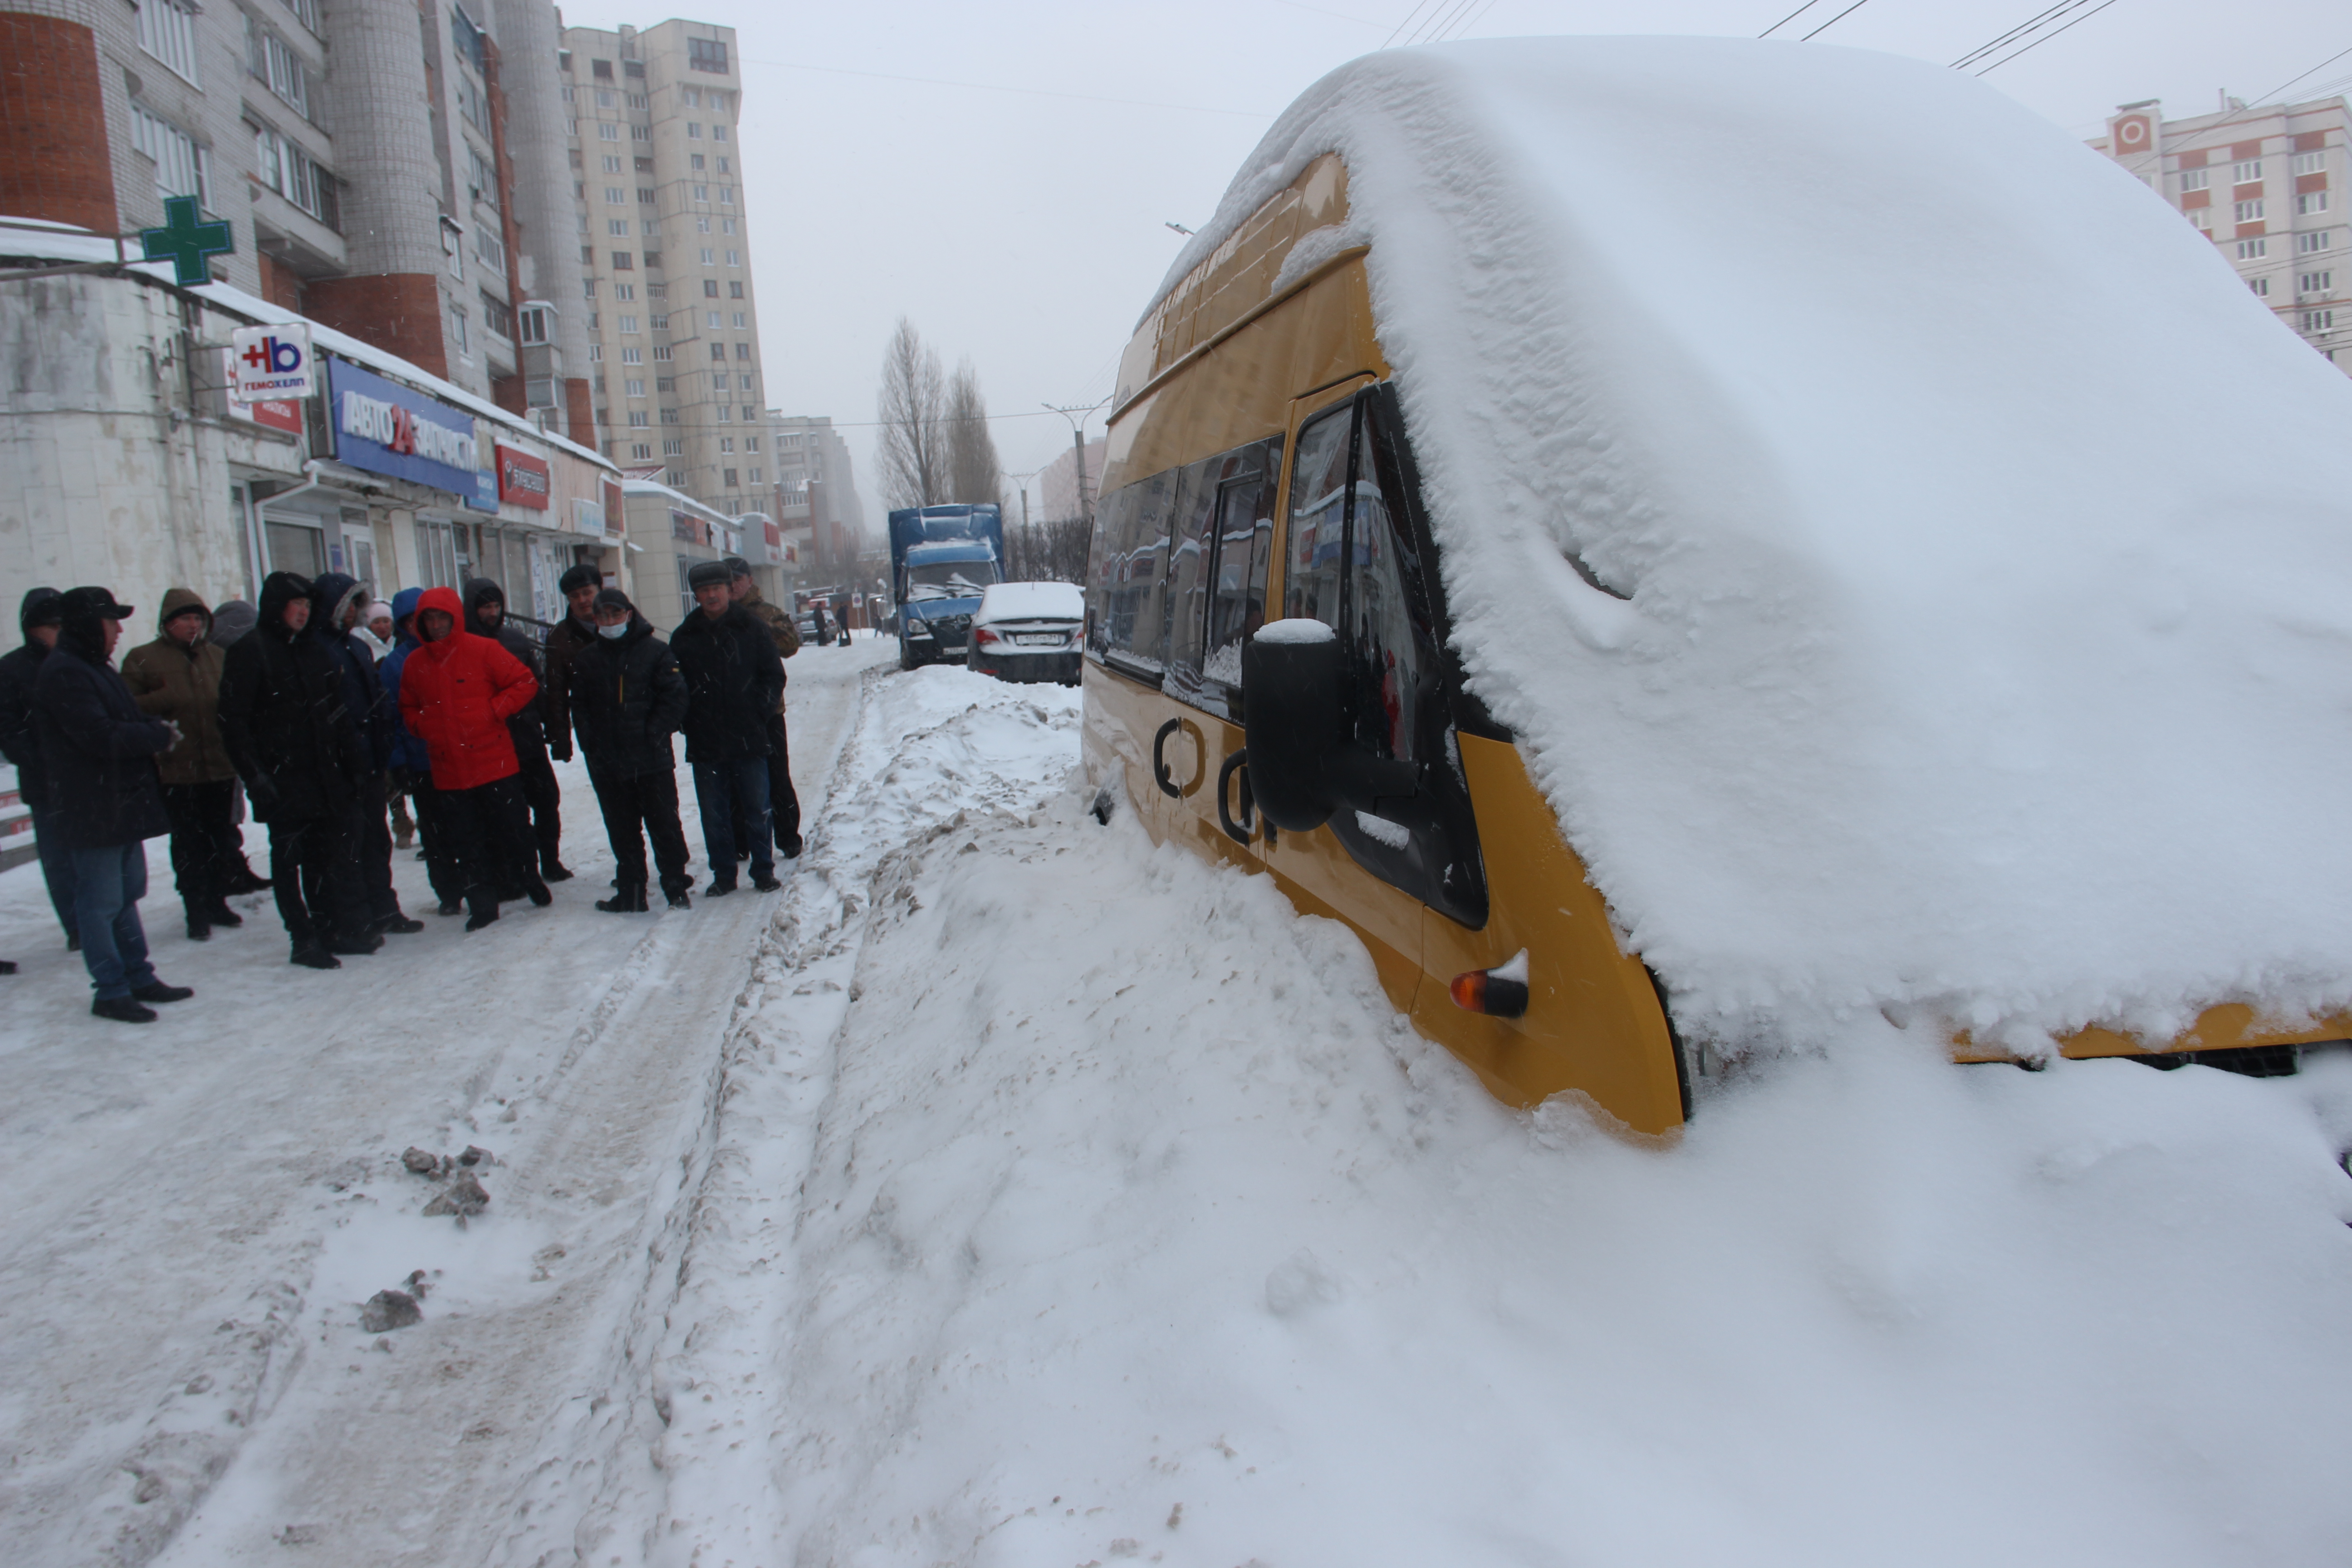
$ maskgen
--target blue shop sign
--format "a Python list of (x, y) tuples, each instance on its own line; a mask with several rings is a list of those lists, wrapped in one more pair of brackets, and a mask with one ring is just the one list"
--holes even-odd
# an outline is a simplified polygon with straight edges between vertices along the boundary
[(471, 509), (495, 514), (499, 509), (497, 471), (493, 468), (478, 469), (475, 488), (472, 493), (465, 498), (464, 504)]
[(326, 360), (337, 459), (352, 467), (428, 486), (470, 500), (478, 493), (479, 468), (474, 416), (331, 355)]

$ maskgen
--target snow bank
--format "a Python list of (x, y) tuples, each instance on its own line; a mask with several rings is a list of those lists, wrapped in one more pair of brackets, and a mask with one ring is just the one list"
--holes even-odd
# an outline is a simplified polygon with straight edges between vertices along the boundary
[(1518, 733), (1541, 784), (1635, 946), (1673, 988), (1685, 1027), (1806, 1037), (1872, 1009), (1912, 1010), (2025, 1045), (2095, 1019), (2168, 1034), (2219, 999), (2319, 1011), (2352, 1002), (2352, 839), (2339, 823), (2352, 748), (2352, 384), (2273, 321), (2200, 236), (2131, 176), (1984, 87), (1942, 68), (1854, 51), (1719, 39), (1523, 39), (1378, 54), (1332, 72), (1277, 122), (1170, 275), (1171, 284), (1317, 154), (1342, 153), (1351, 181), (1348, 237), (1369, 238), (1374, 306), (1416, 443), (1472, 684)]
[(1493, 1564), (2128, 1563), (2141, 1568), (2335, 1563), (2352, 1525), (2339, 1464), (2352, 1363), (2341, 1327), (2352, 1299), (2352, 1189), (2330, 1156), (2352, 1133), (2352, 1062), (2285, 1081), (2063, 1061), (2042, 1075), (1944, 1065), (1930, 1044), (1869, 1018), (1849, 1049), (1723, 1093), (1671, 1153), (1628, 1147), (1561, 1110), (1512, 1113), (1389, 1011), (1362, 947), (1337, 923), (1296, 916), (1273, 886), (1148, 844), (1125, 812), (1097, 829), (1077, 796), (1017, 782), (1039, 739), (1011, 710), (917, 730), (910, 781), (971, 747), (1005, 755), (962, 771), (1007, 809), (986, 814), (974, 793), (919, 791), (929, 842), (881, 867), (806, 1171), (772, 1225), (730, 1224), (750, 1269), (730, 1280), (701, 1259), (703, 1338), (737, 1316), (781, 1310), (772, 1359), (704, 1360), (671, 1448), (740, 1464), (767, 1433), (767, 1472), (704, 1489), (659, 1533), (698, 1558), (862, 1563)]

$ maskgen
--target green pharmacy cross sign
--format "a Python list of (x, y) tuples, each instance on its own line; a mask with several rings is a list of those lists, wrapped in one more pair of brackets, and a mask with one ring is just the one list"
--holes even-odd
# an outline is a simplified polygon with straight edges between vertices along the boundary
[(163, 227), (141, 230), (146, 261), (170, 260), (174, 264), (177, 284), (192, 286), (211, 282), (208, 257), (235, 251), (231, 226), (226, 221), (199, 222), (197, 199), (193, 196), (173, 196), (165, 200), (166, 222)]

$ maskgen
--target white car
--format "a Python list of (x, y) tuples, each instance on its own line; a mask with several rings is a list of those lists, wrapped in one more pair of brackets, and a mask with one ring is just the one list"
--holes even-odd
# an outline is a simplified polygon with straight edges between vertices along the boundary
[(1085, 613), (1083, 590), (1077, 584), (1059, 582), (1020, 582), (989, 584), (972, 618), (968, 659), (971, 669), (1017, 683), (1053, 680), (1071, 687), (1079, 683)]

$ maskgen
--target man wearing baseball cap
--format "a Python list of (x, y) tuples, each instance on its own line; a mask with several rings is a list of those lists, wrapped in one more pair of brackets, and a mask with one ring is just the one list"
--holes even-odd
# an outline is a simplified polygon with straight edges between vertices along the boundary
[(194, 995), (193, 989), (163, 984), (152, 965), (137, 905), (147, 887), (144, 839), (171, 832), (153, 760), (179, 738), (173, 723), (146, 715), (110, 661), (124, 620), (134, 613), (101, 586), (69, 589), (62, 597), (59, 638), (37, 677), (32, 710), (45, 769), (74, 861), (77, 924), (94, 991), (93, 1015), (124, 1022), (151, 1022), (158, 1016), (148, 1004), (171, 1003)]

